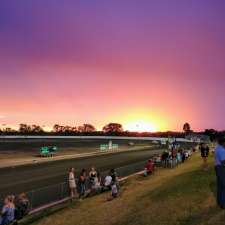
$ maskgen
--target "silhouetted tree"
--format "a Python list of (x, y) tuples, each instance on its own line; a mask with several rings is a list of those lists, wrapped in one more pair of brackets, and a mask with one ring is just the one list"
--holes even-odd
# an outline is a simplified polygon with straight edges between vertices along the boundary
[(77, 131), (77, 127), (67, 126), (69, 125), (64, 126), (56, 124), (53, 126), (53, 132), (58, 133), (65, 133), (69, 134), (76, 133)]
[(83, 125), (78, 127), (78, 131), (84, 133), (91, 133), (96, 131), (96, 129), (93, 125), (89, 124), (83, 124)]
[(218, 135), (218, 131), (217, 131), (213, 129), (206, 129), (203, 134), (209, 136), (211, 141), (215, 140), (216, 139)]
[(62, 132), (62, 126), (61, 126), (57, 124), (56, 123), (53, 127), (53, 132), (58, 133)]
[(185, 134), (187, 134), (191, 133), (191, 128), (190, 124), (186, 122), (183, 126), (183, 130)]
[(0, 134), (4, 134), (5, 135), (10, 134), (11, 135), (19, 133), (14, 129), (10, 127), (6, 127), (1, 130), (0, 128)]
[(10, 133), (14, 131), (12, 128), (8, 127), (6, 127), (5, 130), (6, 133)]
[(72, 127), (71, 130), (74, 134), (75, 133), (77, 132), (77, 127)]
[(31, 132), (34, 133), (42, 133), (43, 131), (44, 130), (40, 127), (42, 126), (36, 125), (32, 125), (31, 128)]
[(70, 132), (72, 128), (71, 127), (67, 125), (68, 126), (63, 126), (62, 128), (62, 132), (64, 133), (67, 132), (65, 133), (70, 133)]
[(26, 124), (20, 124), (19, 127), (19, 132), (21, 133), (25, 133), (23, 134), (27, 133), (30, 133), (31, 131), (31, 126), (30, 126)]
[(121, 124), (117, 123), (110, 123), (106, 125), (105, 125), (102, 130), (103, 130), (103, 132), (107, 133), (116, 132), (114, 133), (119, 133), (123, 132), (123, 128)]
[(38, 133), (42, 133), (44, 132), (42, 128), (41, 127), (41, 126), (33, 124), (34, 125), (20, 124), (19, 127), (19, 133), (26, 134), (36, 133), (34, 134)]

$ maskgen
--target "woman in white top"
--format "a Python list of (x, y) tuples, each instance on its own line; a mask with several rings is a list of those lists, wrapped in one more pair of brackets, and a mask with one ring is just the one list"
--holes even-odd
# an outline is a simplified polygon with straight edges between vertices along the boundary
[(74, 197), (76, 193), (76, 187), (75, 176), (74, 172), (75, 172), (74, 168), (71, 168), (69, 174), (69, 189), (70, 187), (71, 198), (75, 198)]

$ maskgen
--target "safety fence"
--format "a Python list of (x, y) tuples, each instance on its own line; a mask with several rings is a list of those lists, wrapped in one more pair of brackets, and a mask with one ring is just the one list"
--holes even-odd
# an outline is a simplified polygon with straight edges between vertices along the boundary
[[(35, 211), (42, 207), (46, 208), (51, 205), (55, 203), (59, 202), (63, 200), (69, 199), (70, 195), (69, 186), (67, 182), (63, 182), (61, 183), (55, 184), (41, 188), (30, 191), (26, 193), (30, 203), (30, 209), (31, 211)], [(126, 165), (115, 169), (117, 173), (120, 178), (123, 178), (136, 173), (143, 171), (147, 161), (145, 160), (146, 161), (142, 161)], [(180, 163), (183, 161), (175, 159), (172, 159), (164, 161), (158, 161), (156, 160), (161, 158), (160, 157), (156, 155), (154, 156), (153, 156), (155, 164), (158, 166), (162, 166), (164, 167), (171, 168), (175, 167)], [(104, 177), (110, 172), (108, 171), (100, 171), (102, 181), (103, 179), (104, 181)], [(3, 199), (0, 199), (0, 208), (2, 207), (3, 203)], [(190, 150), (189, 155), (189, 157), (192, 153)]]
[[(70, 193), (69, 192), (69, 187), (67, 182), (63, 182), (65, 183), (61, 183), (42, 188), (28, 192), (27, 195), (30, 201), (31, 210), (37, 208), (41, 207), (43, 205), (47, 205), (53, 202), (56, 202), (61, 200), (67, 197), (69, 197)], [(143, 161), (124, 166), (117, 168), (116, 171), (119, 177), (124, 177), (140, 171), (143, 170), (146, 163), (146, 161), (147, 160)], [(105, 171), (101, 172), (101, 177), (103, 180), (106, 175), (107, 175), (109, 171)]]
[[(69, 197), (70, 196), (68, 183), (67, 182), (64, 182), (60, 183), (48, 186), (30, 191), (26, 193), (30, 203), (30, 210), (34, 210), (43, 206), (50, 205), (51, 203), (58, 202)], [(122, 178), (138, 172), (143, 170), (146, 163), (146, 159), (145, 161), (141, 161), (136, 163), (134, 163), (117, 168), (116, 169), (118, 176)], [(101, 176), (103, 180), (106, 175), (107, 175), (109, 171), (101, 171)], [(1, 198), (0, 203), (0, 207), (2, 207), (3, 201)]]

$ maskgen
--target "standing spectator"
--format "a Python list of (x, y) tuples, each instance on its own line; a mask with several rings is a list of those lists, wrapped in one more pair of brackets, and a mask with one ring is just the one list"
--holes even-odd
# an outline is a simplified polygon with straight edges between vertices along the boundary
[(113, 198), (116, 198), (118, 195), (118, 187), (116, 183), (117, 182), (112, 182), (111, 189), (111, 193)]
[(187, 160), (189, 158), (189, 154), (188, 151), (186, 151), (184, 152), (185, 156), (185, 160)]
[(13, 201), (14, 197), (12, 196), (7, 196), (4, 200), (4, 205), (0, 213), (0, 225), (7, 225), (14, 221), (15, 217), (15, 206)]
[(92, 184), (91, 191), (94, 191), (95, 194), (100, 192), (102, 190), (101, 183), (101, 176), (99, 172), (94, 169), (93, 173), (92, 174), (93, 178), (91, 179), (93, 179)]
[(219, 206), (223, 209), (225, 209), (225, 138), (220, 138), (218, 142), (218, 145), (215, 150), (215, 168), (217, 180), (217, 202)]
[(86, 186), (86, 178), (87, 180), (86, 170), (84, 169), (83, 168), (80, 174), (78, 183), (79, 187), (79, 197), (80, 199), (85, 196)]
[(184, 151), (183, 150), (181, 151), (182, 157), (182, 163), (184, 163), (186, 159), (186, 155)]
[(95, 186), (96, 179), (98, 174), (94, 167), (92, 167), (89, 173), (89, 178), (91, 187), (91, 189), (94, 184)]
[(163, 167), (167, 167), (168, 165), (169, 154), (168, 151), (164, 151), (161, 157), (162, 162), (163, 166)]
[(200, 146), (201, 156), (203, 160), (203, 168), (206, 169), (207, 169), (208, 165), (207, 161), (209, 153), (209, 148), (206, 144), (202, 143)]
[(181, 163), (182, 161), (182, 154), (180, 149), (177, 153), (177, 159), (178, 163)]
[(71, 198), (74, 198), (76, 194), (76, 187), (75, 176), (75, 172), (74, 168), (71, 168), (69, 172), (69, 185), (71, 196)]
[(176, 145), (174, 144), (171, 151), (172, 165), (172, 167), (175, 167), (177, 164), (177, 154)]

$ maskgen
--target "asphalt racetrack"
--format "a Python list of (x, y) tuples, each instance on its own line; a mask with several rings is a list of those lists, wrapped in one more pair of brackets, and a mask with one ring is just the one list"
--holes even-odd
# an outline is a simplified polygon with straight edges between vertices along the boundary
[(105, 155), (93, 156), (84, 158), (70, 159), (55, 161), (46, 162), (46, 163), (26, 165), (12, 168), (4, 168), (0, 169), (0, 198), (2, 198), (8, 194), (16, 194), (33, 190), (47, 186), (67, 181), (67, 177), (68, 171), (70, 167), (74, 167), (76, 171), (80, 171), (83, 168), (88, 169), (94, 165), (99, 171), (106, 171), (112, 168), (116, 168), (130, 164), (135, 163), (146, 160), (154, 154), (162, 152), (162, 149), (154, 150), (153, 151), (150, 147), (149, 150), (137, 150), (133, 151), (116, 153)]

